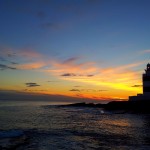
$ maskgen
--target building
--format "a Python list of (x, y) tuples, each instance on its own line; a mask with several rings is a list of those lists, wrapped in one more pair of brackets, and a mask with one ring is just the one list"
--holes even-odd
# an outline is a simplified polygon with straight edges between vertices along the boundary
[(150, 102), (150, 65), (148, 62), (147, 67), (145, 70), (145, 72), (142, 77), (143, 87), (143, 94), (137, 94), (137, 96), (129, 96), (129, 101), (143, 101), (147, 100), (145, 101), (149, 100)]

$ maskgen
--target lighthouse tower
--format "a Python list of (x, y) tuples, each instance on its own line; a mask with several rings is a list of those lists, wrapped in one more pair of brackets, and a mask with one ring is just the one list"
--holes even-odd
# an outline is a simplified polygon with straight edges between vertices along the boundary
[(148, 62), (147, 67), (145, 70), (145, 73), (143, 75), (143, 95), (145, 96), (149, 96), (150, 98), (150, 65)]
[(129, 101), (145, 101), (145, 100), (150, 102), (150, 65), (148, 62), (147, 67), (145, 70), (145, 72), (142, 77), (143, 81), (142, 79), (143, 83), (143, 94), (137, 94), (137, 96), (129, 96)]

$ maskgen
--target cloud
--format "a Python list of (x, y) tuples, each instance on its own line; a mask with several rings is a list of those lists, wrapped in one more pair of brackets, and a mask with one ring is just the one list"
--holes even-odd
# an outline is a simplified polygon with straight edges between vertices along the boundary
[(31, 82), (27, 83), (24, 84), (28, 87), (32, 87), (41, 86), (39, 84)]
[(74, 64), (75, 61), (79, 60), (80, 57), (73, 57), (69, 58), (63, 61), (62, 64)]
[(138, 53), (143, 54), (150, 53), (150, 49), (146, 49), (148, 50), (143, 50)]
[(142, 85), (132, 85), (134, 86), (130, 86), (133, 87), (142, 87)]
[(20, 62), (24, 63), (27, 62), (31, 62), (43, 59), (44, 56), (40, 53), (39, 53), (36, 51), (29, 48), (17, 49), (13, 49), (8, 47), (4, 47), (0, 46), (0, 57), (1, 55), (0, 59), (1, 61), (4, 60), (7, 62), (11, 63), (12, 62)]
[(16, 62), (10, 61), (2, 57), (0, 57), (0, 61), (4, 63), (9, 63), (13, 65), (19, 64)]
[(37, 69), (39, 69), (47, 65), (46, 64), (45, 62), (34, 62), (32, 63), (28, 63), (15, 65), (17, 66), (17, 68), (24, 70)]
[(16, 62), (9, 62), (14, 65), (19, 64)]
[(11, 69), (27, 70), (34, 69), (41, 69), (41, 68), (46, 66), (47, 63), (45, 59), (43, 59), (47, 56), (44, 56), (40, 53), (39, 53), (34, 50), (28, 49), (22, 49), (18, 50), (10, 48), (4, 47), (0, 47), (0, 61), (4, 64), (1, 64), (0, 68), (2, 69), (0, 70)]
[(79, 92), (100, 92), (109, 91), (107, 90), (101, 90), (89, 89), (80, 89), (74, 88), (76, 89), (72, 89), (68, 91)]
[(133, 63), (125, 65), (123, 65), (115, 67), (103, 69), (101, 71), (107, 74), (108, 73), (118, 73), (121, 72), (119, 73), (127, 71), (128, 69), (128, 72), (130, 68), (131, 69), (135, 67), (139, 66), (146, 63), (144, 62), (146, 61), (141, 61), (139, 62)]
[(56, 23), (48, 22), (44, 23), (43, 22), (40, 26), (42, 27), (40, 28), (47, 29), (60, 29), (60, 25)]
[(93, 77), (95, 75), (87, 75), (87, 77)]
[(36, 51), (29, 48), (15, 49), (10, 48), (6, 47), (0, 47), (1, 51), (0, 53), (1, 55), (7, 57), (5, 56), (10, 57), (19, 57), (34, 58), (38, 58), (42, 56), (42, 54), (41, 54)]
[(7, 56), (7, 58), (14, 57), (16, 55), (15, 51), (11, 48), (3, 46), (0, 46), (0, 55), (6, 58)]
[(49, 82), (54, 83), (57, 82), (61, 82), (59, 81), (46, 81)]
[(16, 55), (19, 57), (25, 57), (27, 60), (27, 58), (30, 59), (37, 59), (42, 58), (43, 55), (42, 54), (37, 52), (37, 51), (27, 48), (26, 50), (26, 48), (24, 49), (18, 50)]
[(104, 92), (109, 90), (97, 90), (100, 92)]
[(78, 89), (72, 89), (69, 91), (76, 92), (80, 92), (80, 90)]
[(83, 87), (81, 86), (75, 85), (77, 86), (73, 86), (76, 87)]
[(87, 75), (79, 74), (69, 73), (65, 73), (60, 76), (71, 77), (78, 77), (76, 76), (81, 77), (93, 77), (95, 75)]
[(0, 70), (8, 70), (6, 69), (16, 70), (16, 68), (15, 67), (11, 67), (6, 65), (0, 64)]
[(93, 92), (99, 92), (108, 91), (106, 90), (101, 90), (89, 89), (82, 89), (82, 91)]
[(56, 59), (51, 61), (50, 64), (51, 62), (51, 68), (47, 70), (49, 72), (58, 77), (68, 77), (85, 78), (94, 76), (95, 73), (97, 73), (98, 69), (99, 68), (95, 67), (95, 63), (93, 62), (84, 62), (84, 59), (79, 59), (82, 57), (72, 57), (70, 58), (69, 58), (65, 60), (61, 61), (62, 60), (56, 60)]
[(60, 75), (62, 76), (69, 77), (72, 76), (70, 77), (75, 76), (77, 75), (73, 73), (72, 73), (66, 73), (64, 74)]
[[(93, 62), (86, 62), (78, 56), (71, 57), (67, 59), (63, 60), (57, 60), (59, 59), (49, 57), (38, 52), (34, 50), (28, 48), (22, 49), (19, 50), (5, 47), (1, 48), (0, 46), (0, 49), (2, 49), (0, 52), (1, 57), (0, 61), (5, 60), (4, 65), (8, 66), (7, 65), (6, 63), (10, 63), (15, 68), (23, 70), (36, 69), (40, 69), (43, 71), (52, 73), (53, 75), (65, 77), (66, 76), (81, 76), (92, 77), (97, 70), (97, 67), (94, 66), (95, 63)], [(76, 72), (77, 72), (81, 73), (77, 75)]]

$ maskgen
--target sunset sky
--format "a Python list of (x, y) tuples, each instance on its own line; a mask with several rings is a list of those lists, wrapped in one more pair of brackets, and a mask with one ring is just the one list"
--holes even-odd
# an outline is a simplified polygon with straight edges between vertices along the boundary
[(142, 93), (142, 75), (147, 64), (150, 60), (150, 0), (1, 0), (0, 3), (0, 86), (0, 95), (4, 93), (8, 94), (13, 92), (26, 93), (58, 95), (85, 98), (89, 98), (98, 100), (109, 99), (128, 99), (128, 96)]

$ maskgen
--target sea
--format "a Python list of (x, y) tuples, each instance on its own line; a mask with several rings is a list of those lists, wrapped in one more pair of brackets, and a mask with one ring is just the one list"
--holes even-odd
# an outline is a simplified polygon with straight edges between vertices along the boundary
[(137, 114), (124, 112), (110, 111), (106, 111), (100, 108), (76, 107), (61, 106), (61, 104), (65, 105), (65, 103), (38, 102), (35, 101), (0, 101), (0, 150), (8, 149), (13, 150), (150, 150), (150, 114)]

